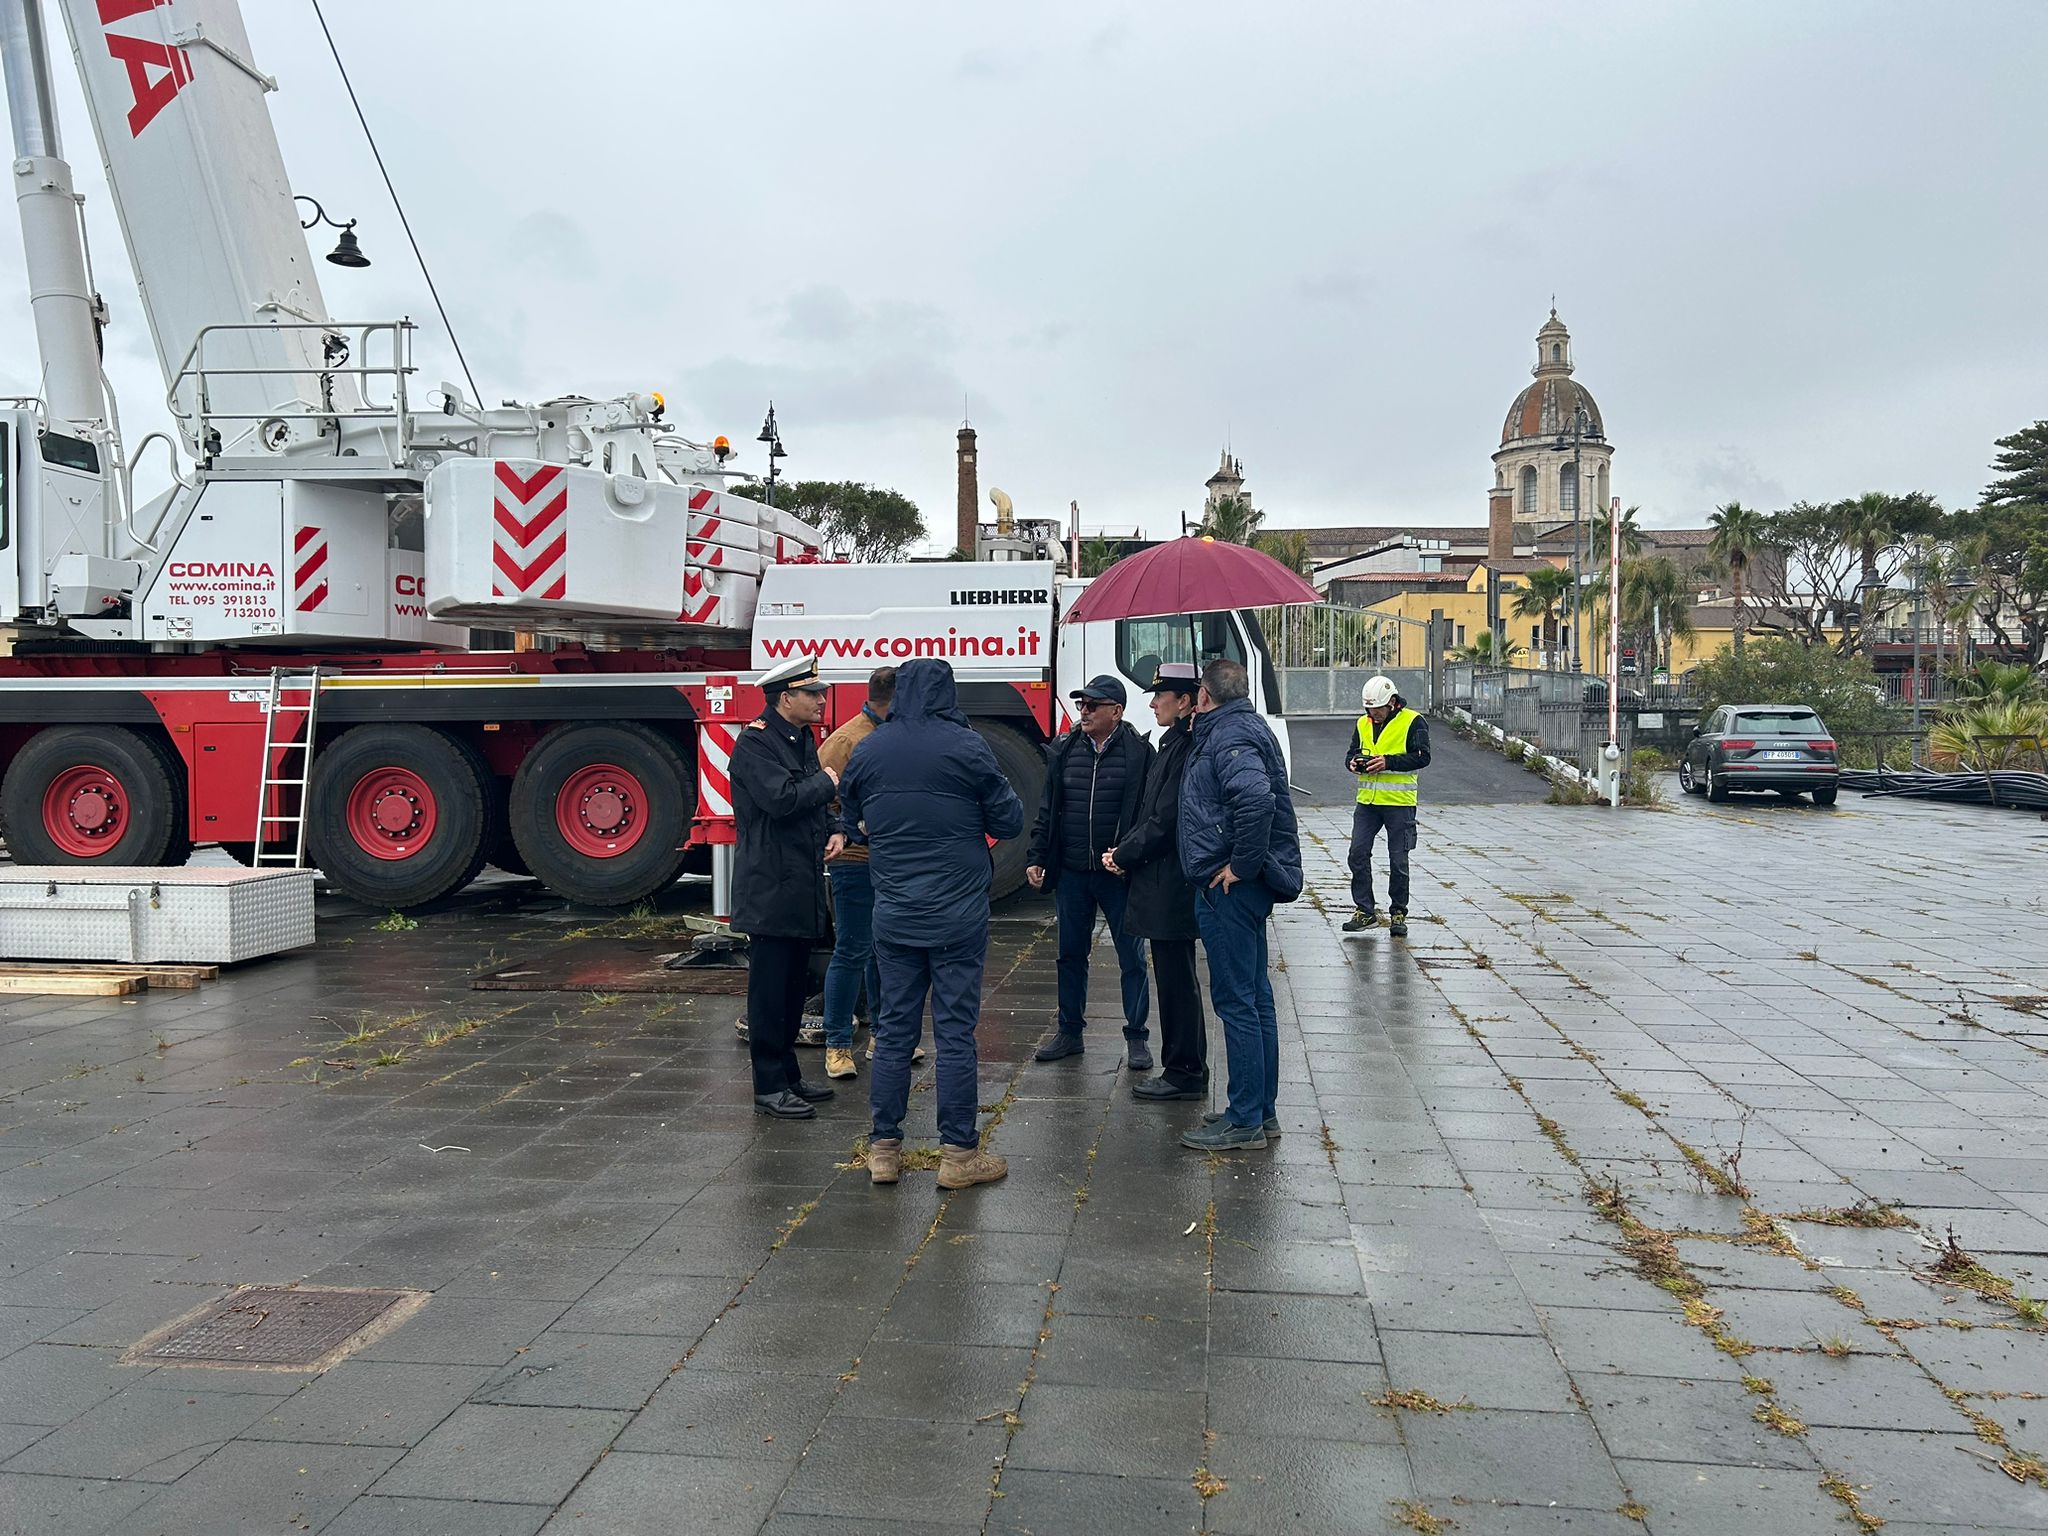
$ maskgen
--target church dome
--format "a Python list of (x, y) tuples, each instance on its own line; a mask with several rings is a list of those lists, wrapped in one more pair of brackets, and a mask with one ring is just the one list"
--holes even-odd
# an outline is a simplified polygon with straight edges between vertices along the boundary
[(1587, 388), (1563, 374), (1547, 374), (1536, 379), (1516, 396), (1507, 414), (1501, 437), (1502, 447), (1517, 441), (1534, 438), (1551, 439), (1570, 432), (1577, 407), (1583, 405), (1588, 415), (1587, 435), (1592, 438), (1604, 438), (1604, 427), (1598, 406)]
[(1573, 365), (1569, 332), (1553, 307), (1536, 336), (1535, 380), (1515, 397), (1506, 418), (1501, 438), (1502, 446), (1533, 439), (1553, 439), (1570, 431), (1578, 408), (1583, 407), (1588, 417), (1587, 434), (1596, 440), (1605, 436), (1600, 412), (1589, 391), (1572, 380)]

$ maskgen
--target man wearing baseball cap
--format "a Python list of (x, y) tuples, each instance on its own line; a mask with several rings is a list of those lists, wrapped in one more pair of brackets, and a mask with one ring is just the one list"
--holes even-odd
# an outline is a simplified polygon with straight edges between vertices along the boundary
[(1181, 869), (1177, 842), (1182, 778), (1193, 744), (1192, 727), (1201, 679), (1193, 664), (1159, 664), (1150, 685), (1152, 712), (1162, 731), (1133, 826), (1113, 850), (1102, 855), (1103, 868), (1128, 880), (1125, 930), (1132, 938), (1149, 940), (1161, 1022), (1161, 1073), (1132, 1084), (1134, 1097), (1150, 1101), (1205, 1099), (1209, 1088), (1205, 1015), (1196, 968), (1197, 925), (1194, 888)]
[(1035, 1060), (1047, 1062), (1082, 1053), (1090, 957), (1097, 914), (1105, 919), (1118, 956), (1128, 1065), (1134, 1073), (1151, 1071), (1154, 1063), (1147, 1039), (1150, 999), (1142, 943), (1125, 928), (1127, 890), (1122, 879), (1103, 868), (1101, 860), (1134, 827), (1153, 753), (1151, 745), (1122, 719), (1127, 694), (1123, 681), (1105, 673), (1071, 695), (1080, 721), (1051, 748), (1046, 787), (1027, 855), (1026, 878), (1035, 889), (1054, 886), (1058, 934), (1058, 1006), (1055, 1029), (1037, 1049)]
[(1349, 857), (1354, 913), (1342, 926), (1345, 933), (1361, 932), (1376, 926), (1378, 915), (1372, 877), (1372, 846), (1382, 828), (1386, 832), (1389, 869), (1389, 929), (1394, 938), (1407, 936), (1410, 886), (1409, 857), (1417, 839), (1419, 773), (1431, 760), (1427, 722), (1407, 706), (1388, 677), (1376, 674), (1362, 686), (1361, 700), (1365, 712), (1357, 722), (1356, 738), (1347, 756), (1347, 768), (1360, 778)]
[(749, 936), (748, 1021), (756, 1113), (783, 1119), (814, 1118), (813, 1104), (834, 1097), (832, 1087), (802, 1079), (795, 1047), (807, 991), (811, 949), (829, 935), (824, 863), (838, 773), (819, 764), (813, 728), (822, 717), (827, 688), (812, 657), (780, 663), (759, 677), (767, 708), (737, 736), (730, 761), (736, 834), (732, 928)]

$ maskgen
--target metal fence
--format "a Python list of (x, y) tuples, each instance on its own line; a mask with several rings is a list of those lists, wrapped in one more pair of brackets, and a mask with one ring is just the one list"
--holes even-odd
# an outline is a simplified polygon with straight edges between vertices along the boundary
[[(1364, 681), (1381, 669), (1367, 667), (1312, 668), (1293, 667), (1279, 669), (1284, 712), (1290, 716), (1354, 716), (1361, 712), (1361, 689)], [(1409, 706), (1425, 713), (1434, 708), (1428, 668), (1411, 668), (1387, 667), (1384, 671)]]
[[(1455, 707), (1590, 774), (1599, 769), (1599, 755), (1609, 736), (1605, 681), (1578, 674), (1455, 663), (1444, 666), (1441, 705)], [(1616, 724), (1625, 772), (1635, 739), (1635, 715), (1642, 702), (1630, 700), (1626, 685)]]

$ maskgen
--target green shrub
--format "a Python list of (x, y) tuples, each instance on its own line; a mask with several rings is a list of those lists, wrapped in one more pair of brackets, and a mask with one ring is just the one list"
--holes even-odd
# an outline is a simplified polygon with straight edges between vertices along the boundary
[(2039, 766), (2035, 742), (1977, 743), (1977, 737), (2020, 736), (2048, 739), (2048, 702), (2008, 698), (1973, 702), (1945, 716), (1929, 733), (1929, 759), (1934, 766), (1945, 770)]
[(1647, 773), (1666, 770), (1672, 766), (1669, 760), (1661, 750), (1651, 746), (1646, 746), (1633, 749), (1631, 756), (1633, 768)]

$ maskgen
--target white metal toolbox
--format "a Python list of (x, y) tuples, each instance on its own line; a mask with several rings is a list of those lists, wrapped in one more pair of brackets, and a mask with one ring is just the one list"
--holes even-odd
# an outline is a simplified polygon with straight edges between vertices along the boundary
[(315, 940), (314, 873), (309, 870), (193, 867), (96, 869), (68, 866), (0, 866), (0, 959), (160, 963), (234, 963), (310, 944)]

